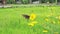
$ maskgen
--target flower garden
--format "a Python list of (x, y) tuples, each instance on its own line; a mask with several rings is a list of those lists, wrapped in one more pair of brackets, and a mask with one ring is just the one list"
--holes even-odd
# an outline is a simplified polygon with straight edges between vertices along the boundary
[[(40, 7), (41, 6), (37, 7), (27, 7), (13, 8), (0, 8), (0, 34), (60, 34), (60, 7), (58, 6), (44, 6)], [(22, 14), (26, 14), (30, 16), (30, 18), (29, 19), (25, 19), (22, 15)], [(33, 11), (33, 12), (32, 13), (32, 11)]]

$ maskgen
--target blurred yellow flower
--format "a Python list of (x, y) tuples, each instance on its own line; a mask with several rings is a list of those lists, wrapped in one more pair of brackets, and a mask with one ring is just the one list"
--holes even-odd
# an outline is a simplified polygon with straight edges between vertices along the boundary
[(28, 25), (33, 27), (36, 23), (37, 25), (37, 23), (38, 22), (34, 21), (30, 23), (28, 23)]
[(34, 21), (31, 23), (36, 24), (37, 24), (37, 21)]
[(43, 30), (43, 32), (46, 32), (44, 33), (49, 32), (47, 30)]
[(57, 17), (56, 17), (57, 19), (59, 18)]
[(49, 21), (48, 17), (47, 19), (46, 17), (45, 21)]
[(55, 17), (58, 19), (60, 19), (60, 16)]
[(33, 27), (35, 25), (33, 23), (29, 23), (28, 25)]
[(60, 15), (59, 18), (60, 20)]
[(34, 20), (36, 18), (36, 14), (32, 13), (30, 16), (30, 20)]

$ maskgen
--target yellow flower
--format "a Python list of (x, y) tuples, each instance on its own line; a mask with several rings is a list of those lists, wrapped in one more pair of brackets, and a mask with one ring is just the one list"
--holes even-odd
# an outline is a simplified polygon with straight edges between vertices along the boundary
[(50, 19), (46, 18), (45, 20), (48, 21)]
[(59, 18), (60, 20), (60, 15)]
[(28, 23), (28, 25), (33, 27), (36, 23), (37, 25), (37, 23), (38, 22), (34, 21), (30, 23)]
[(37, 24), (37, 22), (35, 21), (31, 22), (34, 24)]
[(60, 16), (55, 17), (58, 19), (60, 19)]
[(33, 23), (29, 23), (28, 25), (33, 27), (35, 25)]
[(30, 16), (30, 20), (34, 20), (36, 18), (36, 14), (32, 13)]
[(49, 32), (47, 30), (43, 30), (43, 32), (46, 32), (44, 33)]
[(57, 17), (56, 17), (57, 19), (59, 18)]

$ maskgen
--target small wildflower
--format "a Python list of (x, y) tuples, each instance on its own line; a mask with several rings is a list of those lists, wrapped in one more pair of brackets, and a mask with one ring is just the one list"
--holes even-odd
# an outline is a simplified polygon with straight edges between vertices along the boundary
[(27, 24), (32, 27), (35, 25), (32, 23)]
[(58, 19), (58, 17), (55, 18)]
[(34, 24), (37, 24), (37, 22), (35, 21), (31, 22)]
[(37, 23), (38, 22), (34, 21), (28, 24), (28, 25), (33, 27), (36, 23), (37, 25)]
[(46, 18), (45, 21), (48, 21), (50, 19)]
[(59, 18), (60, 20), (60, 15)]
[(30, 20), (34, 20), (36, 18), (36, 14), (32, 13), (30, 16)]
[(55, 17), (58, 19), (60, 19), (60, 16)]
[(44, 33), (49, 32), (47, 30), (43, 30), (43, 32), (46, 32)]

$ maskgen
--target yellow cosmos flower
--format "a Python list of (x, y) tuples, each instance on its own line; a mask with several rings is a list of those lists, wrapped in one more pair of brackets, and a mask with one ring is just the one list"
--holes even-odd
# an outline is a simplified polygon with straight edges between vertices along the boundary
[(58, 19), (60, 19), (60, 16), (55, 17)]
[(56, 17), (57, 19), (59, 18), (57, 17)]
[(60, 15), (59, 18), (60, 20)]
[(46, 17), (45, 21), (49, 21), (48, 17), (47, 19)]
[(49, 32), (47, 30), (43, 30), (43, 32), (46, 32), (44, 33)]
[(33, 23), (29, 23), (28, 25), (33, 27), (35, 25)]
[(30, 23), (28, 23), (28, 25), (33, 27), (36, 23), (37, 25), (37, 23), (38, 22), (34, 21)]
[(36, 14), (32, 13), (30, 16), (30, 20), (34, 20), (36, 18)]
[(31, 22), (34, 24), (37, 24), (37, 22), (35, 21)]

